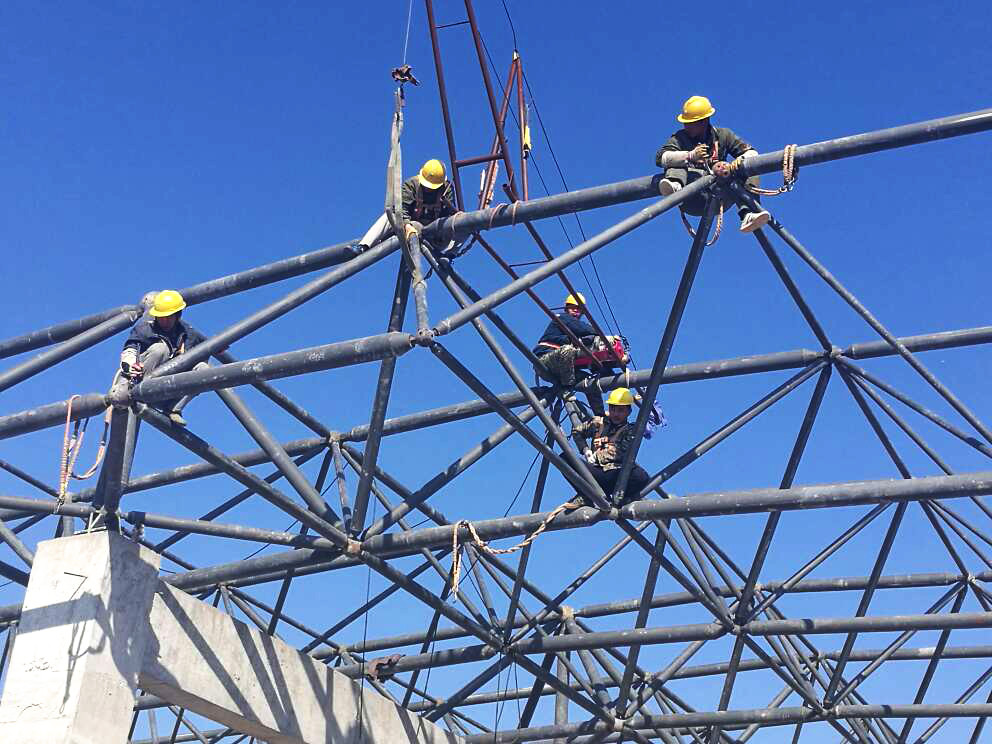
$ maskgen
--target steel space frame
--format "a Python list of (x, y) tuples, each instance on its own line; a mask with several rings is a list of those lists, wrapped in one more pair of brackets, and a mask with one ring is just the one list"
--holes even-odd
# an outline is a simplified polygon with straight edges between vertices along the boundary
[[(897, 338), (776, 218), (754, 237), (821, 347), (671, 366), (669, 358), (721, 197), (750, 201), (740, 181), (703, 178), (674, 195), (658, 199), (657, 175), (466, 212), (424, 228), (421, 251), (460, 310), (416, 332), (403, 331), (410, 273), (400, 258), (385, 333), (238, 361), (228, 347), (401, 249), (396, 237), (360, 254), (350, 241), (181, 289), (191, 306), (315, 271), (318, 277), (222, 330), (126, 391), (96, 392), (0, 416), (0, 438), (6, 439), (111, 411), (107, 453), (96, 486), (58, 499), (58, 489), (5, 460), (0, 467), (41, 495), (0, 495), (0, 539), (20, 565), (0, 560), (0, 576), (26, 586), (34, 551), (19, 536), (30, 526), (50, 523), (57, 537), (95, 521), (133, 537), (183, 568), (167, 581), (215, 601), (273, 635), (284, 625), (310, 639), (301, 649), (464, 736), (467, 742), (572, 741), (746, 742), (766, 727), (792, 726), (794, 743), (807, 731), (831, 727), (840, 740), (876, 744), (930, 740), (950, 718), (973, 718), (971, 744), (979, 742), (992, 706), (988, 683), (992, 676), (992, 645), (952, 645), (952, 631), (992, 627), (990, 535), (992, 472), (955, 473), (892, 404), (896, 401), (984, 456), (992, 459), (992, 430), (920, 361), (924, 351), (989, 344), (992, 326)], [(660, 386), (788, 370), (793, 375), (655, 474), (633, 502), (618, 509), (591, 477), (585, 462), (558, 423), (567, 390), (528, 386), (503, 341), (532, 363), (529, 347), (495, 311), (501, 305), (697, 194), (707, 201), (651, 368), (598, 378), (604, 391), (626, 383), (644, 387), (646, 400), (634, 424), (642, 432)], [(545, 487), (553, 467), (588, 503), (553, 520), (549, 532), (607, 525), (618, 531), (616, 543), (564, 587), (539, 588), (528, 577), (531, 546), (513, 563), (473, 545), (468, 528), (439, 511), (430, 500), (505, 440), (520, 436), (541, 463), (529, 512), (472, 523), (485, 541), (527, 535), (548, 516)], [(627, 218), (483, 296), (432, 247), (499, 228), (639, 200), (652, 200)], [(765, 489), (672, 496), (664, 484), (808, 381), (812, 390), (778, 486)], [(901, 479), (797, 487), (794, 479), (832, 376), (838, 376), (891, 459)], [(144, 299), (1, 341), (0, 357), (43, 350), (0, 373), (0, 391), (17, 385), (125, 329), (148, 307)], [(377, 459), (382, 439), (492, 413), (504, 422), (491, 435), (418, 487), (399, 482)], [(270, 380), (379, 361), (370, 423), (338, 430), (280, 392)], [(283, 607), (297, 577), (366, 567), (389, 580), (388, 588), (324, 629), (314, 629), (286, 614)], [(803, 166), (992, 129), (991, 109), (799, 146), (794, 163)], [(766, 558), (785, 511), (863, 506), (861, 517), (785, 578), (766, 579)], [(398, 357), (418, 349), (427, 349), (478, 398), (395, 418), (385, 418)], [(875, 330), (881, 340), (836, 346), (772, 244), (771, 232)], [(259, 449), (227, 454), (189, 429), (175, 426), (153, 406), (160, 401), (215, 391)], [(238, 483), (241, 490), (197, 519), (120, 508), (124, 496), (219, 473)], [(886, 574), (886, 561), (908, 510), (922, 511), (958, 570), (944, 573)], [(407, 593), (434, 613), (429, 627), (354, 644), (340, 642), (340, 631), (399, 591)], [(646, 567), (641, 596), (598, 605), (571, 607), (568, 600), (629, 544), (642, 551)], [(191, 534), (281, 546), (287, 550), (231, 563), (197, 568), (175, 551), (177, 544)], [(936, 413), (861, 366), (859, 360), (901, 356), (955, 413), (956, 422)], [(494, 393), (442, 340), (467, 325), (472, 326), (515, 385), (508, 393)], [(199, 462), (137, 477), (130, 473), (141, 421), (196, 455)], [(878, 519), (886, 528), (866, 576), (820, 578), (808, 575)], [(705, 528), (704, 516), (766, 514), (765, 528), (753, 555), (738, 563)], [(926, 663), (914, 700), (868, 701), (859, 690), (866, 678), (908, 659)], [(851, 617), (789, 618), (778, 606), (787, 594), (860, 591), (861, 603)], [(234, 389), (249, 384), (314, 433), (313, 437), (280, 443)], [(300, 522), (296, 533), (218, 520), (241, 502), (260, 497)], [(877, 591), (942, 589), (939, 599), (912, 615), (869, 615)], [(764, 672), (776, 685), (763, 709), (732, 709), (734, 687), (744, 672)], [(901, 431), (942, 471), (940, 476), (914, 478), (882, 422), (885, 418)], [(231, 730), (204, 731), (170, 708), (171, 736), (150, 741), (239, 742), (247, 738)], [(939, 668), (960, 659), (982, 660), (990, 666), (962, 691), (930, 686)], [(471, 715), (471, 705), (525, 700), (516, 724), (495, 732)], [(705, 710), (696, 710), (679, 692), (676, 681), (704, 677), (722, 679), (721, 693)], [(455, 534), (467, 548), (467, 569), (482, 605), (452, 583), (447, 561)], [(460, 688), (433, 695), (420, 680), (425, 669), (468, 664)], [(705, 622), (652, 626), (652, 608), (697, 607)], [(0, 607), (0, 671), (16, 636), (19, 606)], [(668, 666), (651, 671), (637, 663), (642, 647), (662, 644), (676, 649)], [(719, 639), (732, 640), (732, 652), (724, 662), (689, 665), (696, 653)], [(749, 160), (743, 176), (779, 170), (782, 151)], [(375, 653), (411, 648), (415, 651), (390, 662), (387, 674), (370, 674)], [(156, 732), (155, 716), (166, 704), (146, 694), (134, 706)], [(530, 684), (484, 692), (486, 685), (511, 669)], [(855, 647), (860, 634), (899, 633), (884, 648)], [(274, 605), (258, 599), (250, 588), (274, 582), (280, 587)], [(553, 723), (534, 723), (543, 697), (555, 698)], [(632, 615), (622, 630), (597, 630), (594, 620)], [(920, 631), (940, 631), (936, 646), (914, 647), (909, 642)], [(844, 634), (842, 648), (820, 648), (816, 635)], [(336, 505), (322, 497), (332, 472), (338, 483)], [(383, 505), (385, 515), (367, 525), (371, 497)], [(661, 576), (681, 586), (677, 593), (655, 593)], [(343, 474), (350, 469), (365, 486), (350, 494)], [(416, 529), (405, 520), (415, 510), (434, 525)], [(170, 537), (152, 543), (144, 528), (170, 529)], [(311, 480), (300, 467), (320, 457), (319, 474)], [(276, 468), (264, 477), (249, 468), (265, 462)], [(496, 153), (510, 165), (504, 136)], [(413, 571), (396, 562), (419, 556)], [(215, 366), (191, 369), (212, 356)], [(962, 611), (969, 597), (979, 610)], [(622, 486), (636, 452), (625, 463)]]

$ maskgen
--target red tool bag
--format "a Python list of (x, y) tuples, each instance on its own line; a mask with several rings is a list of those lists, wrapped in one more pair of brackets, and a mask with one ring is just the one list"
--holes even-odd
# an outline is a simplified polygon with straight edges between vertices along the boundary
[[(607, 337), (612, 343), (612, 348), (606, 348), (602, 340), (597, 338), (595, 343), (592, 348), (594, 359), (609, 365), (612, 364), (616, 365), (626, 363), (627, 357), (620, 337), (609, 336)], [(593, 358), (584, 355), (576, 357), (574, 364), (575, 367), (587, 366), (592, 366), (594, 362)]]

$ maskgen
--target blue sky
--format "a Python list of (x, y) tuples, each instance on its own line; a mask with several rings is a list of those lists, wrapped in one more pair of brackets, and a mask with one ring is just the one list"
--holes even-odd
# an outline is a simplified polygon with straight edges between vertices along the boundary
[[(148, 289), (179, 287), (359, 236), (382, 209), (392, 97), (389, 69), (402, 62), (407, 3), (359, 3), (5, 3), (0, 10), (0, 91), (8, 104), (0, 121), (0, 236), (6, 271), (0, 338), (138, 299)], [(714, 122), (732, 128), (764, 151), (985, 107), (990, 89), (988, 5), (731, 3), (525, 3), (507, 0), (532, 93), (534, 160), (552, 193), (562, 190), (551, 147), (572, 189), (654, 173), (654, 151), (677, 126), (673, 117), (686, 96), (708, 94), (718, 110)], [(986, 325), (989, 260), (983, 218), (992, 204), (982, 177), (989, 169), (989, 135), (983, 134), (803, 169), (796, 191), (767, 202), (777, 217), (892, 330), (901, 335)], [(753, 238), (738, 234), (733, 217), (719, 242), (706, 252), (673, 353), (673, 364), (817, 346)], [(641, 366), (652, 361), (689, 243), (677, 216), (669, 213), (594, 255), (608, 298)], [(396, 267), (394, 256), (232, 347), (243, 358), (367, 335), (384, 330)], [(812, 388), (809, 383), (671, 481), (676, 494), (777, 485)], [(655, 472), (789, 376), (790, 372), (663, 387), (661, 399), (672, 425), (642, 449), (641, 464)], [(836, 374), (796, 480), (803, 483), (898, 477)], [(533, 481), (510, 507), (533, 455), (512, 439), (435, 498), (452, 520), (525, 512)], [(407, 174), (429, 157), (447, 158), (423, 5), (415, 2), (407, 59), (423, 85), (408, 88), (403, 153)], [(441, 31), (458, 153), (468, 157), (487, 150), (492, 131), (474, 52), (465, 26)], [(410, 485), (421, 484), (501, 423), (489, 416), (384, 441), (381, 464)], [(3, 414), (107, 387), (121, 339), (111, 340), (0, 395)], [(376, 368), (368, 365), (278, 383), (334, 429), (367, 422)], [(868, 509), (785, 515), (762, 579), (784, 578)], [(619, 537), (613, 526), (546, 536), (531, 559), (535, 581), (553, 591), (566, 583)], [(475, 397), (428, 354), (417, 349), (400, 360), (390, 416)], [(327, 627), (366, 594), (365, 572), (353, 571), (300, 581), (287, 607), (313, 626)], [(989, 418), (988, 353), (979, 347), (923, 354), (923, 362), (983, 418)], [(776, 245), (836, 345), (874, 339), (872, 331), (780, 243)], [(126, 497), (124, 507), (193, 517), (237, 492), (238, 486), (213, 478)], [(952, 570), (954, 566), (915, 506), (901, 530), (885, 573)], [(305, 282), (299, 278), (189, 310), (187, 319), (214, 333)], [(578, 605), (639, 595), (647, 557), (629, 548), (573, 600)], [(60, 431), (53, 429), (3, 443), (2, 456), (48, 482), (57, 482)], [(190, 428), (231, 453), (254, 447), (217, 399), (203, 396), (188, 408)], [(865, 575), (874, 559), (887, 516), (817, 570), (816, 576)], [(515, 43), (500, 2), (477, 2), (480, 27), (499, 74), (504, 76)], [(468, 326), (444, 342), (496, 391), (513, 386)], [(746, 568), (764, 522), (756, 516), (702, 522)], [(429, 612), (402, 596), (368, 616), (368, 637), (414, 630)], [(905, 664), (864, 685), (868, 699), (910, 702), (923, 669)], [(988, 468), (981, 456), (919, 419), (910, 419), (957, 473)], [(876, 360), (864, 366), (944, 414), (945, 404), (899, 360)], [(143, 434), (134, 472), (140, 475), (194, 460), (149, 430)], [(786, 614), (851, 614), (861, 596), (851, 593), (783, 600)], [(193, 538), (182, 553), (199, 566), (233, 559), (257, 547)], [(456, 265), (483, 294), (507, 283), (487, 256), (475, 249)], [(537, 337), (546, 322), (524, 296), (500, 311), (527, 340)], [(519, 227), (489, 236), (509, 261), (536, 261), (538, 252)], [(877, 594), (871, 612), (923, 612), (937, 593)], [(244, 393), (280, 439), (306, 436), (305, 430), (251, 391)], [(778, 691), (778, 680), (756, 677), (736, 690), (732, 707), (760, 707)], [(252, 501), (227, 520), (282, 529), (292, 521)], [(537, 226), (555, 254), (580, 238), (574, 219)], [(944, 669), (947, 699), (964, 689), (984, 666), (964, 660)], [(709, 679), (677, 687), (701, 710), (715, 705), (720, 682)], [(639, 208), (628, 204), (580, 216), (590, 236)], [(938, 470), (886, 422), (915, 476)], [(652, 612), (651, 625), (706, 621), (701, 608)], [(431, 319), (449, 316), (455, 307), (438, 281), (429, 284)], [(438, 670), (430, 679), (438, 695), (456, 688), (464, 671)], [(641, 654), (646, 668), (661, 668), (679, 649), (657, 646)], [(461, 3), (437, 0), (438, 23), (462, 21)], [(562, 304), (561, 286), (548, 280), (537, 289), (549, 305)], [(36, 497), (27, 486), (3, 474), (0, 492)], [(555, 475), (544, 503), (556, 505), (570, 494)], [(20, 589), (0, 588), (0, 604), (20, 601)], [(619, 616), (596, 627), (631, 627), (633, 616)], [(479, 169), (462, 171), (467, 193), (474, 191)], [(952, 644), (977, 642), (978, 632), (953, 633)], [(729, 648), (715, 642), (706, 660), (725, 659)], [(361, 623), (342, 632), (341, 641), (361, 638)], [(50, 535), (48, 526), (25, 534), (31, 543)], [(531, 195), (544, 193), (536, 171), (531, 170)], [(936, 635), (920, 633), (910, 645), (931, 645)], [(859, 640), (866, 648), (885, 646), (881, 636)], [(823, 638), (822, 648), (837, 648), (843, 639)], [(666, 576), (657, 593), (678, 590)], [(965, 548), (972, 571), (985, 567)], [(492, 706), (474, 712), (492, 723)], [(569, 276), (588, 291), (580, 270)], [(535, 124), (538, 110), (550, 137)]]

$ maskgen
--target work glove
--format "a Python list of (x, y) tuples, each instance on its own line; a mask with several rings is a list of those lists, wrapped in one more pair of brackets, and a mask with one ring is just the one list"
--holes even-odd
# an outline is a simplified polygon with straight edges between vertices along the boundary
[(690, 151), (687, 159), (690, 164), (697, 165), (705, 163), (710, 157), (709, 147), (705, 144), (699, 144)]
[(718, 161), (712, 164), (711, 168), (714, 175), (719, 178), (725, 178), (730, 176), (732, 172), (732, 164), (725, 161)]
[(143, 367), (140, 362), (132, 362), (122, 361), (121, 364), (122, 374), (134, 382), (138, 382), (142, 377), (144, 372)]
[(405, 236), (407, 241), (409, 241), (413, 235), (419, 234), (419, 232), (413, 223), (407, 223), (405, 227)]

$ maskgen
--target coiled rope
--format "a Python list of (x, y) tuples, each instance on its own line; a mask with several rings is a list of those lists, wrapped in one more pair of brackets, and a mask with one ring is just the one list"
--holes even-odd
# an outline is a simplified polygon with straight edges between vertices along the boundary
[(778, 195), (792, 190), (798, 179), (799, 170), (794, 161), (797, 144), (786, 145), (783, 151), (783, 184), (777, 189), (765, 189), (745, 184), (745, 188), (750, 192), (756, 194), (770, 196)]
[(110, 426), (112, 408), (108, 407), (104, 415), (104, 426), (94, 463), (86, 472), (80, 475), (74, 472), (74, 468), (82, 446), (85, 433), (88, 427), (89, 417), (83, 422), (77, 420), (70, 436), (70, 425), (72, 421), (72, 411), (74, 400), (81, 397), (77, 394), (70, 397), (67, 403), (67, 409), (60, 463), (60, 471), (58, 495), (55, 510), (56, 514), (66, 501), (68, 483), (70, 479), (85, 480), (95, 475), (105, 455), (108, 434)]

